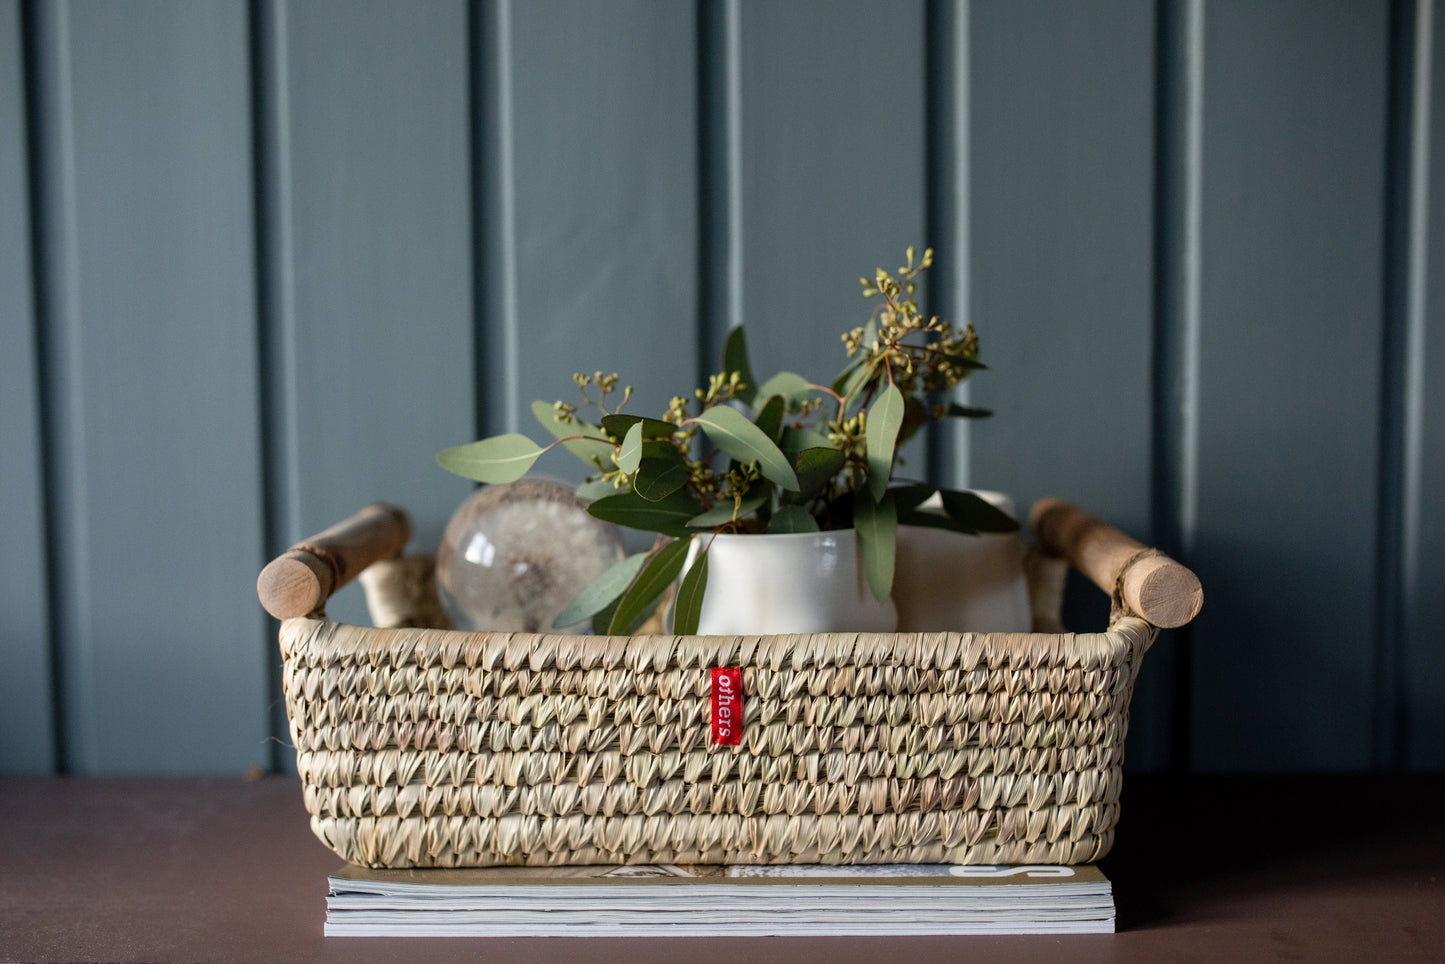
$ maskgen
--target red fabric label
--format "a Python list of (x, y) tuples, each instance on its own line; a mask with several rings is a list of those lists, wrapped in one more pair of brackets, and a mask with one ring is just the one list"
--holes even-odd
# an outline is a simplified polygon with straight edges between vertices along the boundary
[(711, 708), (712, 740), (713, 744), (739, 745), (741, 737), (742, 703), (741, 669), (737, 667), (715, 667), (711, 670), (712, 678), (712, 699)]

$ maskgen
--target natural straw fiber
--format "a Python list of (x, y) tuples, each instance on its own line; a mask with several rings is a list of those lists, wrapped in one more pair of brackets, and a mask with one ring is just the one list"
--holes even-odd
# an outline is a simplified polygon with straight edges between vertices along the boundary
[[(606, 637), (463, 632), (421, 628), (363, 628), (329, 622), (320, 614), (283, 622), (284, 689), (307, 807), (318, 837), (347, 861), (390, 868), (617, 863), (1079, 863), (1097, 860), (1110, 848), (1116, 823), (1129, 700), (1139, 664), (1157, 631), (1136, 616), (1117, 611), (1108, 632), (1088, 634), (845, 634), (723, 637), (665, 636)], [(710, 743), (710, 669), (741, 666), (745, 714), (741, 746)]]

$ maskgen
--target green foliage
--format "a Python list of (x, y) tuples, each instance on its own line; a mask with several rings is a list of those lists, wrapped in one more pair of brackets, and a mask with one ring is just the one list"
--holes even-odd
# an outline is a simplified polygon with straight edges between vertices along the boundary
[(626, 557), (612, 566), (580, 592), (554, 620), (553, 627), (559, 629), (568, 627), (605, 609), (619, 597), (635, 579), (649, 558), (649, 553), (638, 553)]
[(890, 382), (874, 403), (868, 414), (865, 432), (870, 492), (875, 503), (883, 498), (890, 479), (896, 444), (903, 424), (905, 404), (903, 395), (896, 385)]
[(764, 382), (758, 393), (758, 397), (767, 398), (774, 396), (782, 397), (786, 402), (796, 402), (806, 397), (814, 390), (814, 386), (806, 379), (792, 372), (780, 372)]
[(601, 418), (601, 424), (604, 431), (615, 437), (621, 437), (631, 430), (636, 429), (642, 439), (652, 440), (669, 438), (676, 430), (678, 426), (665, 421), (633, 415), (611, 414)]
[(655, 456), (645, 449), (636, 473), (631, 480), (634, 491), (644, 499), (655, 502), (661, 500), (683, 488), (690, 480), (690, 472), (686, 458), (673, 446), (662, 446)]
[(678, 634), (692, 634), (697, 632), (708, 573), (708, 549), (703, 549), (688, 569), (679, 586), (673, 617), (673, 631)]
[(678, 539), (668, 543), (651, 554), (642, 570), (622, 594), (608, 628), (608, 634), (629, 634), (653, 612), (658, 601), (667, 588), (681, 573), (688, 547), (687, 541)]
[(770, 521), (768, 532), (772, 534), (786, 534), (816, 532), (821, 531), (817, 521), (804, 507), (797, 505), (785, 505), (775, 511)]
[(767, 397), (767, 402), (758, 411), (754, 424), (770, 439), (776, 444), (781, 442), (783, 431), (783, 419), (786, 413), (786, 403), (782, 396), (775, 395)]
[(885, 495), (883, 499), (876, 503), (862, 492), (855, 496), (853, 517), (859, 551), (867, 581), (872, 592), (880, 602), (890, 597), (895, 565), (897, 516), (891, 496)]
[(838, 449), (824, 445), (807, 448), (799, 452), (795, 460), (796, 472), (799, 482), (797, 494), (805, 499), (817, 497), (826, 492), (830, 483), (847, 462), (846, 456)]
[(679, 490), (661, 499), (650, 501), (631, 491), (625, 491), (596, 500), (588, 508), (589, 513), (602, 520), (627, 527), (679, 538), (694, 534), (687, 527), (687, 522), (704, 511), (699, 501), (686, 491)]
[[(895, 488), (891, 490), (897, 509), (899, 524), (938, 528), (972, 535), (984, 533), (1006, 533), (1016, 531), (1019, 525), (1013, 518), (975, 493), (940, 490), (924, 484)], [(920, 510), (919, 506), (936, 492), (940, 494), (943, 513)]]
[(610, 465), (613, 446), (601, 428), (586, 423), (574, 416), (563, 422), (559, 408), (539, 400), (532, 404), (532, 411), (536, 420), (592, 471), (603, 471)]
[(759, 383), (755, 380), (749, 361), (744, 329), (740, 326), (730, 330), (724, 346), (724, 372), (737, 373), (742, 389), (739, 399), (750, 405), (755, 405), (756, 397)]
[(444, 450), (437, 455), (439, 465), (451, 472), (476, 481), (490, 483), (504, 483), (520, 479), (531, 467), (545, 450), (525, 436), (518, 434), (507, 434)]
[(769, 500), (771, 494), (763, 490), (754, 494), (740, 497), (734, 501), (721, 503), (688, 521), (687, 525), (693, 529), (714, 530), (724, 526), (736, 525), (739, 519), (756, 511)]
[(701, 412), (695, 419), (709, 439), (721, 450), (741, 463), (756, 463), (762, 474), (785, 489), (797, 490), (798, 484), (797, 477), (787, 458), (765, 431), (761, 429), (735, 408), (724, 406), (717, 406)]
[[(583, 591), (559, 618), (564, 626), (590, 616), (597, 631), (628, 632), (647, 617), (668, 586), (682, 574), (687, 539), (709, 533), (788, 533), (854, 527), (871, 592), (883, 600), (892, 589), (897, 524), (929, 525), (972, 533), (1015, 530), (1014, 521), (971, 493), (942, 492), (943, 513), (925, 511), (919, 507), (938, 490), (928, 485), (894, 484), (898, 449), (929, 420), (991, 414), (950, 401), (946, 395), (972, 372), (982, 369), (976, 332), (921, 313), (916, 300), (917, 276), (932, 264), (931, 250), (918, 262), (910, 247), (905, 266), (862, 279), (865, 296), (878, 301), (866, 323), (842, 335), (848, 359), (840, 373), (825, 386), (789, 371), (758, 381), (742, 328), (730, 330), (724, 345), (723, 368), (689, 396), (674, 396), (660, 419), (620, 412), (633, 390), (624, 388), (614, 405), (619, 377), (598, 372), (573, 376), (582, 402), (533, 403), (533, 414), (555, 440), (588, 467), (590, 477), (578, 493), (594, 500), (588, 510), (600, 519), (660, 535), (652, 550), (624, 559)], [(504, 435), (442, 451), (437, 459), (446, 469), (479, 481), (498, 482), (520, 478), (546, 450), (520, 435)], [(673, 615), (676, 632), (694, 632), (707, 579), (707, 550), (703, 550), (683, 577)], [(594, 421), (583, 420), (579, 411), (596, 408)]]

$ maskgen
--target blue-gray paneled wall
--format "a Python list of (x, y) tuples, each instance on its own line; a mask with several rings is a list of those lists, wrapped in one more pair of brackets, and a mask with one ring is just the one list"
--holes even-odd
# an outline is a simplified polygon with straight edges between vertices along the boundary
[[(434, 0), (405, 4), (351, 0), (0, 0), (0, 608), (0, 770), (37, 772), (214, 771), (287, 764), (271, 626), (254, 600), (254, 576), (269, 555), (377, 498), (409, 506), (426, 550), (469, 487), (434, 467), (434, 450), (490, 432), (528, 428), (530, 400), (566, 396), (571, 371), (614, 370), (641, 386), (635, 408), (657, 408), (713, 367), (728, 327), (745, 321), (758, 363), (826, 376), (842, 358), (838, 333), (861, 319), (856, 277), (924, 242), (940, 253), (926, 294), (943, 313), (977, 322), (990, 368), (968, 390), (995, 418), (929, 438), (912, 456), (946, 480), (1011, 491), (1022, 506), (1047, 493), (1064, 494), (1193, 565), (1206, 585), (1207, 609), (1192, 628), (1164, 634), (1141, 675), (1130, 740), (1130, 766), (1213, 770), (1438, 767), (1445, 763), (1445, 591), (1445, 421), (1440, 384), (1445, 267), (1433, 229), (1445, 225), (1445, 30), (1431, 0), (1321, 3), (1302, 0), (1099, 0), (1081, 5), (1005, 0)], [(1099, 593), (1075, 587), (1072, 617), (1085, 624), (1105, 618)], [(345, 590), (332, 615), (364, 619), (358, 591)]]

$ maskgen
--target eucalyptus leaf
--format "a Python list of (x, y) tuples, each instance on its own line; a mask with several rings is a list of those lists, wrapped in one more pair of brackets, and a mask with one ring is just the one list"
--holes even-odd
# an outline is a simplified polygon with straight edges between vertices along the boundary
[(866, 360), (866, 356), (860, 353), (853, 358), (844, 368), (831, 385), (832, 390), (840, 396), (846, 397), (849, 393), (850, 387), (858, 381), (862, 374)]
[(755, 424), (775, 443), (780, 443), (783, 429), (782, 422), (786, 407), (786, 401), (779, 395), (771, 395), (756, 417)]
[(886, 494), (882, 500), (876, 503), (871, 499), (860, 494), (855, 498), (853, 518), (859, 553), (870, 589), (879, 602), (889, 599), (894, 573), (896, 553), (897, 515), (891, 496)]
[(638, 469), (642, 455), (642, 422), (633, 423), (627, 428), (622, 440), (617, 462), (619, 468), (626, 476), (632, 476)]
[(754, 405), (758, 396), (759, 383), (755, 380), (750, 366), (743, 327), (732, 328), (726, 339), (724, 347), (724, 370), (729, 373), (737, 372), (742, 385), (738, 397), (749, 405)]
[(797, 490), (798, 483), (794, 470), (776, 444), (760, 429), (737, 410), (725, 405), (720, 405), (706, 410), (696, 417), (697, 422), (711, 441), (726, 454), (744, 463), (757, 461), (762, 475), (789, 490)]
[(905, 408), (904, 398), (897, 386), (890, 381), (869, 410), (866, 426), (865, 438), (867, 449), (869, 484), (872, 497), (875, 502), (883, 499), (891, 475), (894, 452), (903, 420)]
[(808, 533), (820, 531), (820, 527), (811, 513), (801, 506), (795, 505), (787, 505), (781, 507), (774, 513), (768, 530), (770, 534)]
[(708, 551), (704, 548), (690, 565), (679, 586), (674, 608), (673, 623), (673, 632), (680, 635), (691, 635), (698, 631), (701, 610), (708, 577)]
[(842, 467), (846, 458), (841, 450), (829, 446), (806, 448), (799, 453), (795, 461), (796, 472), (799, 482), (798, 490), (801, 495), (807, 497), (820, 492), (827, 483)]
[(890, 491), (900, 516), (903, 512), (913, 510), (933, 496), (938, 490), (936, 486), (921, 483), (891, 487)]
[(677, 426), (667, 421), (627, 414), (608, 414), (601, 419), (602, 427), (609, 435), (619, 438), (624, 437), (632, 428), (640, 427), (641, 438), (649, 440), (667, 438), (676, 432)]
[(577, 498), (590, 501), (610, 496), (615, 494), (619, 491), (611, 481), (599, 478), (584, 482), (575, 489), (574, 494)]
[[(901, 448), (925, 425), (931, 420), (931, 414), (928, 406), (915, 396), (910, 395), (905, 397), (903, 417), (895, 448)], [(898, 462), (902, 464), (903, 458), (900, 453)]]
[(512, 433), (489, 438), (465, 445), (445, 449), (437, 454), (437, 461), (444, 469), (466, 478), (485, 483), (507, 483), (521, 478), (537, 460), (544, 450), (530, 439), (523, 435)]
[(643, 437), (641, 452), (643, 458), (666, 459), (670, 460), (675, 457), (683, 458), (683, 451), (671, 440), (649, 440)]
[(784, 371), (776, 374), (763, 383), (758, 392), (758, 397), (765, 398), (776, 395), (782, 397), (787, 401), (794, 401), (806, 396), (814, 390), (811, 382), (802, 376), (795, 373)]
[[(591, 469), (604, 471), (611, 468), (611, 458), (614, 446), (598, 427), (574, 417), (570, 423), (559, 420), (555, 407), (542, 401), (536, 401), (530, 406), (536, 420), (557, 439), (562, 440), (565, 448)], [(580, 439), (573, 436), (585, 436)]]
[(648, 557), (646, 552), (628, 556), (610, 567), (580, 591), (553, 621), (552, 629), (565, 629), (603, 610), (620, 597), (640, 572)]
[(977, 533), (1009, 533), (1018, 531), (1020, 525), (1014, 518), (975, 493), (965, 491), (939, 490), (944, 510), (951, 519), (972, 527)]
[(834, 392), (846, 400), (851, 401), (862, 385), (877, 374), (877, 363), (867, 363), (864, 355), (860, 354), (854, 364), (850, 364), (834, 383), (833, 388)]
[(949, 403), (944, 414), (949, 417), (976, 418), (985, 418), (994, 415), (991, 409), (964, 406), (957, 403)]
[(766, 489), (746, 496), (736, 506), (731, 499), (723, 499), (711, 509), (696, 516), (687, 522), (688, 527), (694, 529), (711, 529), (726, 525), (734, 521), (745, 517), (755, 511), (770, 500), (770, 493)]
[(633, 490), (644, 499), (650, 502), (657, 502), (677, 491), (687, 484), (690, 477), (687, 465), (680, 453), (668, 446), (673, 454), (671, 458), (663, 457), (649, 457), (644, 447), (644, 455), (632, 483)]
[(955, 520), (940, 512), (916, 509), (905, 509), (899, 508), (897, 516), (898, 525), (928, 528), (954, 532), (966, 535), (979, 535), (978, 530), (970, 526)]
[(780, 445), (786, 455), (796, 464), (797, 456), (804, 450), (810, 448), (823, 448), (832, 447), (826, 435), (811, 428), (784, 425)]
[(610, 624), (620, 601), (620, 597), (607, 605), (604, 609), (593, 615), (591, 622), (593, 633), (597, 635), (606, 635)]
[(676, 539), (656, 551), (623, 595), (608, 627), (608, 633), (613, 635), (629, 633), (640, 616), (643, 620), (652, 612), (662, 594), (681, 572), (689, 544), (687, 539)]
[(684, 490), (678, 490), (659, 500), (650, 501), (631, 491), (626, 491), (599, 499), (588, 507), (588, 512), (597, 518), (626, 527), (677, 537), (687, 537), (693, 533), (685, 523), (703, 511), (702, 507), (692, 495)]

